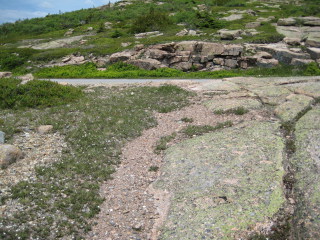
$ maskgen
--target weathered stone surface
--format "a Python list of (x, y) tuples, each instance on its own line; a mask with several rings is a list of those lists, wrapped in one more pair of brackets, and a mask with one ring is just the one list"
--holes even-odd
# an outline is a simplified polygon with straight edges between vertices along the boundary
[(238, 29), (240, 30), (234, 30), (222, 29), (217, 32), (222, 40), (233, 40), (237, 38), (242, 34), (242, 30)]
[(243, 51), (243, 46), (239, 45), (226, 45), (224, 50), (222, 54), (220, 55), (225, 56), (240, 56)]
[(220, 80), (214, 80), (206, 82), (203, 83), (199, 83), (196, 87), (192, 88), (193, 90), (200, 91), (206, 91), (225, 92), (232, 92), (241, 90), (241, 88), (236, 84), (231, 82)]
[(262, 58), (258, 58), (257, 61), (257, 66), (265, 68), (271, 68), (276, 66), (279, 65), (279, 61), (275, 59), (268, 59)]
[(320, 48), (307, 48), (307, 52), (310, 54), (311, 58), (315, 60), (320, 58)]
[(283, 19), (279, 19), (277, 23), (279, 26), (294, 26), (296, 23), (296, 19), (294, 18), (281, 18)]
[(167, 150), (165, 156), (165, 164), (163, 168), (163, 173), (155, 183), (155, 188), (169, 191), (172, 197), (167, 219), (164, 224), (159, 239), (183, 239), (188, 240), (213, 238), (218, 239), (238, 239), (241, 232), (253, 228), (258, 225), (264, 225), (272, 216), (278, 212), (285, 200), (282, 190), (282, 178), (284, 174), (282, 164), (284, 153), (284, 144), (278, 132), (279, 125), (265, 122), (254, 122), (212, 133), (183, 142)]
[(172, 67), (177, 69), (180, 70), (184, 71), (188, 71), (193, 68), (191, 67), (193, 66), (192, 63), (188, 62), (178, 62), (180, 63), (173, 64)]
[(225, 17), (221, 18), (221, 20), (228, 21), (232, 21), (239, 20), (243, 18), (243, 14), (232, 14), (232, 15)]
[(12, 145), (7, 144), (3, 144), (1, 145), (0, 146), (0, 167), (6, 167), (15, 162), (23, 157), (23, 155), (20, 149), (19, 148)]
[(224, 64), (224, 66), (231, 68), (235, 68), (239, 66), (238, 63), (238, 61), (234, 59), (225, 59)]
[(0, 72), (0, 78), (7, 78), (12, 77), (12, 72)]
[(77, 41), (80, 41), (83, 37), (84, 39), (85, 35), (80, 35), (82, 36), (77, 36), (60, 39), (54, 40), (46, 43), (42, 43), (32, 46), (33, 49), (43, 50), (48, 49), (59, 48), (64, 47)]
[(41, 134), (45, 134), (51, 132), (53, 130), (53, 126), (51, 125), (42, 125), (37, 128), (37, 132)]
[(115, 53), (111, 55), (109, 60), (112, 64), (113, 63), (120, 61), (125, 61), (130, 60), (132, 56), (133, 56), (135, 52), (131, 51), (125, 51), (121, 52)]
[(320, 177), (319, 173), (320, 169), (320, 109), (318, 106), (303, 116), (297, 123), (295, 129), (296, 147), (296, 151), (291, 160), (291, 164), (295, 171), (295, 178), (294, 191), (296, 199), (296, 209), (293, 221), (293, 239), (320, 239), (320, 191), (319, 193), (320, 185)]
[(296, 93), (302, 94), (315, 98), (320, 98), (320, 81), (316, 82), (299, 83), (286, 86), (288, 87), (288, 88)]
[(256, 99), (250, 98), (238, 98), (222, 99), (220, 97), (214, 98), (204, 103), (206, 107), (214, 112), (217, 111), (228, 111), (233, 110), (239, 108), (243, 108), (249, 110), (254, 109), (258, 109), (262, 107), (262, 105), (260, 101)]
[(291, 93), (286, 87), (280, 86), (261, 86), (263, 87), (255, 88), (251, 88), (250, 90), (259, 96), (262, 101), (267, 104), (273, 105), (277, 105), (283, 103), (288, 95), (292, 94)]
[(165, 67), (165, 66), (161, 64), (161, 62), (154, 59), (140, 59), (136, 60), (132, 60), (128, 61), (128, 63), (136, 66), (143, 69), (150, 70), (159, 69), (157, 68)]
[(217, 55), (221, 55), (224, 51), (224, 45), (219, 43), (209, 43), (206, 42), (202, 43), (201, 55), (205, 55), (209, 57), (211, 60)]
[(314, 99), (310, 97), (302, 95), (292, 94), (286, 98), (286, 102), (282, 103), (281, 105), (277, 106), (274, 112), (283, 122), (287, 122), (292, 121), (298, 116), (298, 114), (306, 110), (313, 103)]
[(297, 46), (301, 45), (301, 41), (300, 43), (301, 39), (299, 38), (289, 38), (287, 37), (282, 40), (289, 45), (293, 46)]
[(308, 39), (306, 42), (306, 46), (307, 46), (313, 47), (320, 48), (320, 39), (318, 40), (312, 40)]
[(135, 34), (135, 38), (138, 39), (149, 37), (155, 37), (163, 35), (163, 33), (161, 33), (158, 31), (153, 31), (151, 32), (147, 32)]
[(297, 18), (301, 21), (302, 21), (303, 25), (308, 26), (320, 26), (320, 18), (318, 17), (308, 16), (310, 17), (301, 17)]
[(251, 23), (247, 23), (245, 26), (245, 28), (249, 29), (253, 28), (257, 28), (257, 27), (261, 26), (261, 22), (249, 22)]
[(314, 62), (313, 60), (309, 59), (294, 59), (296, 58), (292, 59), (291, 64), (291, 65), (296, 66), (303, 66), (312, 62)]
[(187, 51), (191, 52), (195, 51), (196, 47), (196, 45), (199, 43), (196, 41), (183, 41), (176, 44), (176, 51), (180, 52), (181, 51)]

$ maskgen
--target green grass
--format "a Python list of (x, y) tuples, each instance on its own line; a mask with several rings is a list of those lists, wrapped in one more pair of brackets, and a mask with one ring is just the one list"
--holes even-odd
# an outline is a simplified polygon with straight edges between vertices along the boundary
[(193, 118), (192, 118), (185, 117), (180, 120), (187, 123), (192, 123), (194, 121)]
[(212, 132), (223, 128), (230, 127), (233, 125), (231, 121), (228, 121), (217, 124), (216, 126), (204, 125), (199, 125), (201, 126), (196, 125), (192, 125), (188, 126), (182, 130), (182, 132), (185, 136), (190, 137), (192, 137), (202, 135), (206, 133)]
[(163, 151), (166, 150), (168, 147), (168, 143), (173, 140), (176, 136), (176, 133), (174, 133), (172, 134), (167, 136), (161, 137), (162, 138), (158, 141), (157, 142), (155, 147), (155, 151), (153, 151), (157, 154), (160, 154), (162, 150)]
[(17, 200), (22, 207), (15, 214), (1, 217), (0, 238), (5, 240), (22, 239), (55, 239), (64, 238), (81, 239), (84, 234), (90, 230), (90, 219), (99, 212), (99, 205), (104, 201), (99, 195), (99, 187), (102, 181), (109, 179), (114, 170), (113, 165), (118, 163), (122, 148), (127, 141), (140, 135), (143, 130), (157, 125), (153, 115), (153, 111), (164, 112), (172, 111), (187, 105), (190, 93), (176, 86), (167, 85), (159, 87), (134, 87), (121, 90), (117, 88), (94, 88), (94, 92), (87, 94), (76, 102), (65, 105), (42, 109), (10, 110), (3, 110), (0, 119), (4, 121), (1, 130), (5, 132), (9, 142), (16, 131), (27, 126), (32, 129), (44, 124), (52, 124), (55, 130), (65, 136), (68, 146), (63, 152), (62, 159), (48, 167), (37, 167), (36, 175), (32, 180), (21, 182), (12, 188), (11, 195), (1, 196), (1, 204), (12, 199)]
[(11, 108), (18, 109), (20, 108), (47, 107), (55, 106), (69, 103), (78, 99), (83, 95), (81, 89), (76, 87), (68, 86), (63, 86), (57, 83), (46, 81), (34, 80), (30, 81), (23, 85), (21, 84), (21, 80), (12, 78), (5, 78), (0, 80), (0, 109), (6, 109)]
[(236, 107), (238, 108), (231, 109), (224, 111), (226, 110), (220, 110), (222, 109), (216, 110), (215, 109), (214, 114), (220, 115), (224, 114), (228, 114), (243, 115), (249, 112), (249, 110), (244, 108), (245, 107)]
[(179, 70), (167, 68), (162, 68), (155, 70), (148, 70), (138, 69), (133, 66), (122, 69), (117, 69), (118, 67), (109, 66), (106, 71), (98, 71), (95, 65), (91, 63), (76, 66), (71, 65), (60, 67), (54, 67), (39, 69), (34, 75), (40, 78), (112, 78), (181, 78), (219, 78), (243, 76), (270, 77), (268, 76), (287, 76), (310, 75), (319, 75), (318, 67), (312, 65), (312, 69), (308, 71), (309, 65), (304, 68), (303, 67), (298, 69), (292, 66), (281, 65), (273, 68), (253, 68), (245, 70), (238, 69), (230, 70), (225, 70), (210, 72), (184, 72)]

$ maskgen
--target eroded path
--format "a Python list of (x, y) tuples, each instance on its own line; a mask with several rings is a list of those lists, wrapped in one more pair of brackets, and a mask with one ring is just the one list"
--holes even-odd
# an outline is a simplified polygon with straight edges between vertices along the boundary
[[(212, 239), (233, 239), (238, 238), (247, 239), (251, 236), (263, 235), (267, 236), (277, 233), (288, 217), (293, 215), (295, 220), (289, 231), (300, 237), (311, 229), (310, 240), (318, 237), (315, 229), (319, 229), (319, 207), (320, 200), (315, 190), (319, 160), (318, 148), (319, 144), (318, 132), (320, 123), (317, 103), (320, 97), (320, 78), (271, 78), (267, 79), (245, 78), (237, 78), (209, 81), (201, 83), (189, 83), (184, 86), (198, 93), (199, 98), (194, 104), (179, 111), (165, 114), (156, 114), (158, 126), (143, 132), (142, 136), (127, 144), (123, 151), (122, 160), (112, 180), (105, 183), (101, 188), (101, 195), (106, 198), (92, 232), (88, 235), (88, 239)], [(214, 125), (228, 120), (232, 121), (234, 126), (187, 140), (180, 137), (179, 132), (188, 125)], [(172, 147), (160, 155), (155, 153), (155, 145), (161, 137), (170, 135), (174, 132), (178, 133), (176, 139), (171, 142)], [(288, 139), (294, 137), (293, 129), (288, 137), (282, 129), (288, 125), (293, 127), (297, 121), (297, 152), (293, 155), (288, 153)], [(297, 173), (297, 183), (294, 194), (282, 184), (288, 173), (288, 165)], [(193, 123), (182, 122), (181, 118), (193, 118)], [(286, 239), (291, 233), (285, 232), (280, 239)], [(235, 110), (244, 111), (244, 115), (235, 115)], [(160, 171), (150, 171), (154, 166), (160, 167)], [(304, 117), (302, 116), (312, 108), (314, 109)], [(301, 212), (310, 213), (306, 218)], [(314, 177), (306, 172), (315, 172)], [(305, 157), (310, 161), (304, 162)], [(310, 187), (304, 191), (306, 185)]]

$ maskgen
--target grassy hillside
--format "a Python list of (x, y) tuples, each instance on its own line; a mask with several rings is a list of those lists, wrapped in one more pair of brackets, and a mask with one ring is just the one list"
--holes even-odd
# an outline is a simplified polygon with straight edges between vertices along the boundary
[[(134, 0), (130, 1), (122, 1), (97, 8), (85, 9), (67, 13), (49, 15), (43, 18), (37, 18), (10, 23), (0, 24), (0, 71), (11, 71), (22, 73), (36, 71), (34, 66), (43, 64), (70, 54), (102, 56), (129, 48), (139, 43), (147, 45), (165, 42), (199, 39), (213, 41), (213, 36), (220, 28), (235, 29), (243, 29), (246, 24), (260, 17), (274, 16), (275, 18), (270, 22), (263, 23), (257, 30), (262, 33), (257, 36), (246, 37), (236, 42), (261, 42), (266, 43), (278, 40), (278, 35), (273, 24), (280, 18), (292, 16), (320, 16), (320, 0), (304, 0), (297, 4), (291, 4), (291, 1), (279, 1), (268, 5), (269, 1), (263, 1), (251, 2), (243, 0), (177, 0), (149, 1)], [(56, 39), (63, 38), (65, 34), (70, 28), (75, 29), (70, 36), (78, 36), (85, 35), (82, 42), (76, 41), (61, 48), (43, 49), (33, 49), (29, 47), (41, 43), (46, 43)], [(240, 20), (227, 22), (219, 19), (232, 14), (229, 10), (254, 10), (255, 14), (244, 13), (244, 17)], [(163, 36), (138, 39), (134, 38), (135, 33), (160, 30)], [(204, 33), (197, 36), (175, 36), (181, 29), (195, 29)], [(126, 47), (120, 43), (128, 43)], [(279, 5), (276, 9), (274, 5)]]

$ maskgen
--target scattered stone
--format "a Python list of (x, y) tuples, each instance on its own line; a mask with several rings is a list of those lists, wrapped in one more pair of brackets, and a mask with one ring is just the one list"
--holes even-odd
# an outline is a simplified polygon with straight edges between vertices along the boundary
[(1, 131), (0, 132), (0, 144), (4, 144), (5, 140), (5, 133)]
[(25, 75), (16, 77), (22, 80), (21, 84), (25, 84), (30, 81), (34, 80), (34, 78), (33, 74), (30, 73)]
[(243, 14), (232, 14), (232, 15), (225, 17), (221, 18), (221, 20), (228, 21), (232, 21), (239, 20), (243, 18)]
[(69, 36), (73, 34), (74, 33), (74, 29), (70, 28), (64, 35), (65, 36)]
[(260, 26), (261, 26), (261, 22), (257, 21), (258, 22), (251, 22), (246, 24), (245, 27), (245, 28), (250, 29), (256, 28)]
[(12, 145), (7, 144), (4, 144), (0, 145), (0, 166), (1, 168), (6, 167), (15, 162), (23, 157), (23, 154), (21, 150), (17, 147)]
[(51, 125), (41, 125), (43, 126), (39, 126), (37, 129), (37, 132), (41, 134), (46, 134), (52, 131), (53, 130), (53, 126)]
[(112, 23), (110, 22), (106, 22), (104, 23), (105, 29), (111, 29), (112, 27)]
[(3, 78), (8, 78), (12, 77), (12, 72), (0, 72), (0, 79)]
[(129, 42), (124, 42), (126, 43), (121, 43), (122, 48), (123, 47), (127, 47), (131, 45), (131, 43)]
[(164, 34), (159, 32), (159, 31), (155, 31), (151, 32), (148, 32), (135, 34), (135, 38), (138, 39), (149, 37), (154, 37), (161, 36)]
[(282, 26), (294, 26), (296, 23), (296, 19), (294, 18), (283, 18), (278, 20), (277, 25)]
[(242, 32), (242, 30), (238, 29), (240, 30), (234, 30), (222, 29), (217, 32), (222, 40), (233, 40), (241, 36)]
[(88, 26), (87, 31), (93, 31), (93, 27), (89, 27)]

